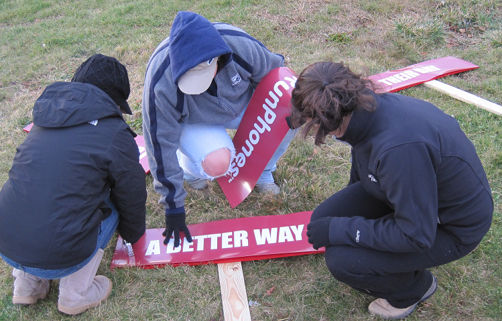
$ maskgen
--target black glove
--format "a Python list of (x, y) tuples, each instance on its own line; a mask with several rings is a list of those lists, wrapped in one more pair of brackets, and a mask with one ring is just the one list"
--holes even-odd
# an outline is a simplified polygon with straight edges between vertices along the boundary
[(184, 232), (186, 239), (190, 242), (192, 242), (192, 238), (185, 221), (186, 217), (185, 213), (171, 214), (166, 213), (165, 217), (166, 227), (162, 235), (166, 237), (162, 243), (167, 244), (174, 232), (174, 236), (175, 240), (174, 243), (174, 247), (178, 247), (180, 244), (180, 232)]
[(312, 244), (314, 249), (318, 249), (321, 247), (326, 246), (330, 244), (329, 239), (329, 227), (332, 217), (323, 217), (312, 221), (308, 224), (307, 229), (308, 242)]

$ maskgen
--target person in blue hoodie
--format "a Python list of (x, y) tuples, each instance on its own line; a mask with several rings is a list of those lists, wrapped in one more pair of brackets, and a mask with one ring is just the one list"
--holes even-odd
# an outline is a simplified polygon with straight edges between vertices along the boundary
[(316, 248), (326, 247), (325, 257), (328, 268), (335, 278), (362, 292), (377, 297), (368, 307), (370, 313), (388, 319), (403, 318), (412, 313), (418, 304), (433, 295), (437, 287), (437, 280), (428, 269), (459, 259), (475, 249), (489, 229), (492, 220), (493, 206), (490, 187), (482, 165), (471, 142), (462, 131), (456, 120), (428, 102), (397, 94), (375, 94), (369, 81), (361, 78), (341, 63), (319, 62), (306, 67), (300, 75), (292, 94), (292, 111), (288, 121), (294, 129), (305, 123), (304, 134), (314, 129), (316, 145), (322, 144), (327, 136), (332, 135), (352, 146), (352, 164), (349, 185), (328, 198), (314, 210), (307, 228), (308, 241)]
[(77, 70), (71, 82), (57, 82), (47, 86), (33, 107), (33, 127), (23, 143), (18, 147), (8, 179), (0, 191), (0, 256), (13, 267), (14, 287), (12, 300), (14, 304), (30, 305), (47, 296), (51, 279), (59, 279), (58, 310), (66, 314), (78, 314), (98, 305), (108, 297), (112, 289), (112, 283), (107, 277), (96, 274), (106, 246), (116, 229), (127, 242), (134, 243), (144, 234), (146, 191), (144, 171), (139, 163), (139, 151), (134, 139), (134, 134), (122, 117), (122, 112), (131, 113), (127, 100), (130, 92), (129, 81), (126, 68), (115, 58), (97, 54), (85, 61)]
[[(179, 246), (181, 231), (191, 243), (191, 236), (185, 222), (185, 202), (186, 192), (183, 185), (184, 180), (194, 189), (207, 188), (207, 181), (224, 175), (228, 172), (235, 149), (226, 129), (237, 129), (256, 86), (271, 70), (284, 65), (284, 57), (270, 51), (260, 42), (239, 28), (225, 23), (212, 23), (196, 13), (182, 11), (176, 15), (169, 35), (155, 50), (148, 63), (145, 79), (142, 107), (145, 144), (155, 189), (160, 195), (160, 203), (164, 205), (166, 226), (164, 244), (174, 235), (174, 245)], [(276, 194), (280, 191), (274, 180), (272, 173), (276, 167), (276, 162), (286, 150), (295, 133), (290, 130), (274, 154), (257, 182), (256, 189), (260, 192)]]

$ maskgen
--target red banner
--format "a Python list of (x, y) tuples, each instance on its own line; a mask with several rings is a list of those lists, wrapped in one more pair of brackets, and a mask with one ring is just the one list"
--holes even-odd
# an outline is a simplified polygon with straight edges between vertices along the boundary
[(397, 91), (421, 84), (428, 81), (453, 74), (475, 69), (479, 67), (471, 63), (455, 57), (444, 57), (441, 58), (430, 60), (416, 64), (400, 69), (381, 73), (367, 77), (376, 85), (376, 92), (380, 93), (387, 92), (393, 92)]
[(24, 131), (28, 133), (30, 132), (33, 126), (33, 123), (31, 123), (29, 124), (23, 128)]
[[(139, 161), (145, 172), (147, 175), (150, 171), (145, 147), (144, 138), (142, 135), (138, 135), (135, 137), (135, 141), (138, 147), (139, 151)], [(22, 129), (26, 132), (30, 132), (33, 126), (33, 123), (31, 123), (26, 126)]]
[(289, 115), (291, 107), (290, 103), (292, 91), (297, 79), (294, 72), (286, 67), (280, 67), (269, 72), (259, 83), (251, 99), (233, 140), (236, 151), (236, 155), (230, 164), (229, 175), (216, 179), (228, 200), (232, 208), (241, 203), (251, 192), (273, 154), (289, 130), (285, 118)]
[(129, 257), (127, 248), (121, 237), (118, 238), (116, 248), (111, 263), (110, 268), (134, 266), (149, 268), (166, 265), (195, 265), (268, 259), (282, 257), (304, 255), (318, 253), (323, 253), (325, 249), (314, 250), (306, 238), (306, 227), (310, 220), (311, 212), (301, 212), (283, 215), (259, 216), (225, 220), (189, 225), (193, 240), (190, 244), (183, 238), (179, 247), (173, 248), (174, 238), (167, 245), (163, 244), (164, 237), (162, 235), (163, 229), (147, 229), (141, 239), (132, 246), (134, 255)]

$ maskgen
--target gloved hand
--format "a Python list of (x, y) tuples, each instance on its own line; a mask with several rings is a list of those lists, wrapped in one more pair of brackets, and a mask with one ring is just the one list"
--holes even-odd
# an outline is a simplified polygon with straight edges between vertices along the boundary
[(185, 221), (186, 217), (185, 213), (171, 214), (166, 214), (165, 217), (166, 227), (162, 235), (166, 237), (162, 243), (167, 244), (174, 232), (174, 247), (178, 247), (180, 244), (180, 232), (184, 232), (186, 239), (190, 242), (192, 242), (192, 238)]
[(332, 217), (323, 217), (310, 222), (307, 226), (307, 230), (308, 242), (312, 244), (314, 249), (318, 249), (321, 247), (326, 246), (330, 244), (329, 239), (329, 227)]

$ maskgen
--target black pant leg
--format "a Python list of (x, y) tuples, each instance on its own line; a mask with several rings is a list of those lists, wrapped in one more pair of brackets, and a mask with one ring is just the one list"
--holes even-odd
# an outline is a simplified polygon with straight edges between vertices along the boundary
[(385, 298), (394, 306), (400, 308), (407, 307), (417, 302), (427, 290), (431, 284), (431, 274), (425, 269), (451, 262), (464, 256), (474, 249), (477, 244), (467, 246), (459, 244), (454, 236), (439, 227), (434, 245), (426, 251), (413, 253), (395, 253), (378, 251), (370, 249), (345, 246), (331, 246), (326, 248), (325, 258), (329, 270), (336, 279), (347, 284), (357, 290), (381, 298)]
[[(464, 256), (474, 249), (477, 244), (466, 246), (460, 244), (454, 236), (438, 225), (435, 242), (431, 248), (421, 252), (407, 253), (397, 253), (378, 251), (371, 249), (347, 246), (327, 246), (325, 255), (327, 266), (335, 278), (362, 292), (369, 293), (374, 296), (387, 299), (393, 306), (403, 308), (411, 305), (419, 300), (430, 286), (432, 276), (426, 269), (456, 260)], [(363, 216), (369, 219), (376, 219), (392, 213), (393, 209), (384, 202), (373, 197), (364, 190), (358, 181), (346, 187), (333, 195), (318, 206), (312, 214), (311, 221), (325, 216), (342, 217)]]

